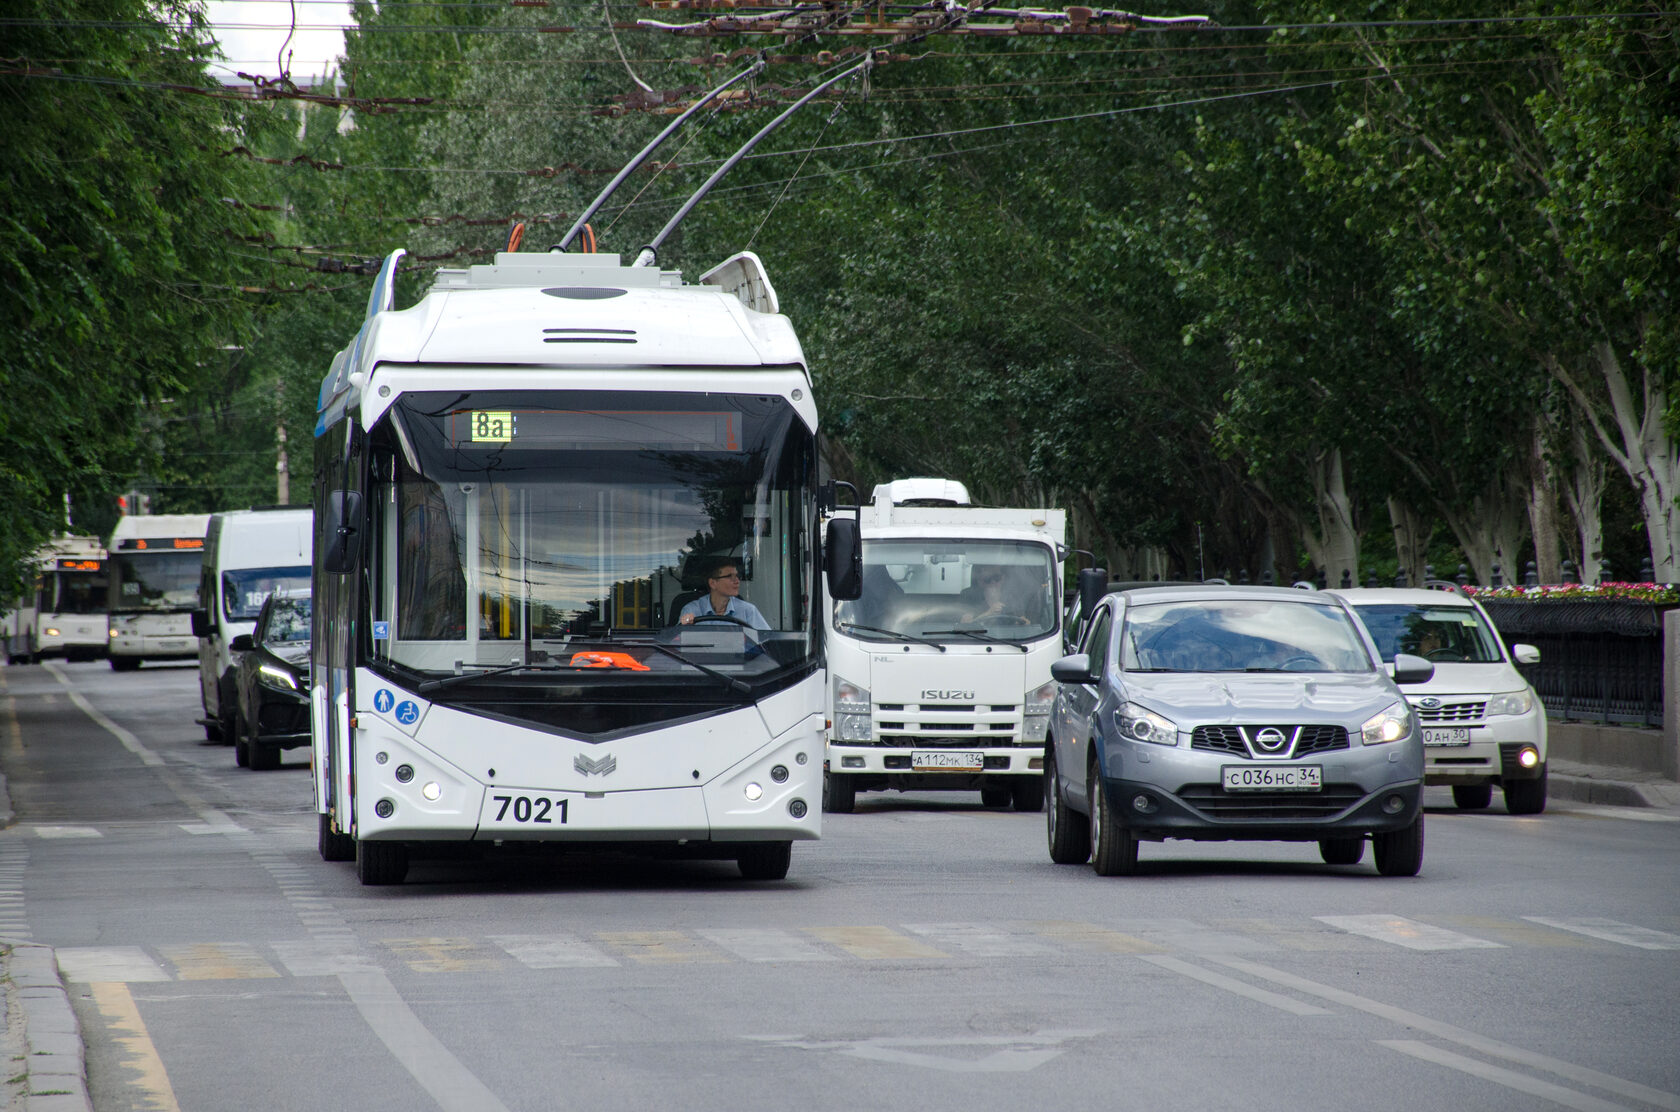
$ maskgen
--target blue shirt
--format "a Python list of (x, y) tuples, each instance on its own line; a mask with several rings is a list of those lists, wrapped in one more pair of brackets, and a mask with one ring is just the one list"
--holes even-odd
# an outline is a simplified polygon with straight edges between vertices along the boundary
[[(756, 629), (767, 630), (771, 628), (756, 606), (736, 596), (729, 599), (724, 614), (746, 623)], [(686, 604), (679, 613), (679, 619), (691, 616), (698, 618), (715, 613), (709, 593)]]

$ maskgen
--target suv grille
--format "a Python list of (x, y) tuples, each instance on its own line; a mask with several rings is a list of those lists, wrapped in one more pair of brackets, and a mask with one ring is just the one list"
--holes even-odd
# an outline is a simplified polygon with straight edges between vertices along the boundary
[[(1204, 725), (1193, 728), (1191, 747), (1195, 749), (1224, 753), (1245, 759), (1253, 759), (1244, 735), (1251, 736), (1264, 726)], [(1345, 749), (1349, 747), (1348, 731), (1343, 727), (1335, 725), (1308, 725), (1298, 727), (1288, 726), (1272, 727), (1281, 730), (1287, 735), (1296, 734), (1293, 749), (1267, 756), (1278, 757), (1289, 755), (1297, 757), (1312, 753)]]
[(1328, 819), (1357, 804), (1365, 795), (1355, 784), (1326, 784), (1321, 792), (1255, 792), (1227, 793), (1217, 784), (1187, 785), (1178, 795), (1184, 802), (1212, 819), (1226, 821)]
[(1429, 724), (1453, 724), (1475, 722), (1480, 722), (1485, 716), (1485, 699), (1469, 702), (1446, 703), (1436, 708), (1428, 708), (1412, 704), (1422, 723)]

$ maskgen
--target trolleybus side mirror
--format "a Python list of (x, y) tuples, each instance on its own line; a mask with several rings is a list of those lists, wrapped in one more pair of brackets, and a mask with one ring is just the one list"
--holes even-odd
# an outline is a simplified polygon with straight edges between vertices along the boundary
[(209, 612), (206, 608), (196, 608), (190, 612), (191, 633), (196, 637), (203, 638), (212, 635)]
[(344, 573), (352, 570), (359, 560), (361, 543), (361, 492), (346, 490), (331, 491), (326, 501), (326, 518), (323, 536), (324, 549), (321, 562), (324, 570), (331, 573)]
[(829, 520), (827, 524), (824, 560), (830, 597), (836, 601), (855, 600), (861, 596), (863, 576), (861, 542), (858, 522), (854, 517), (837, 517)]

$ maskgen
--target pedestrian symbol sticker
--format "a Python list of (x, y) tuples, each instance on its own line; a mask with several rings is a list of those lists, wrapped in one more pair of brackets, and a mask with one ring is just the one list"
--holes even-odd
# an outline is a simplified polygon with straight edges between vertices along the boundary
[(396, 706), (395, 717), (398, 722), (405, 725), (411, 725), (417, 721), (420, 711), (417, 703), (411, 700), (405, 700)]
[(389, 713), (394, 705), (394, 697), (388, 689), (381, 689), (374, 694), (374, 708), (381, 713)]

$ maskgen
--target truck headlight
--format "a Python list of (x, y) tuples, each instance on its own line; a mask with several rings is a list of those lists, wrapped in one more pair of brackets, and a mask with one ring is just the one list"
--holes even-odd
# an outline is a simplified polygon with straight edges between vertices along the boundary
[(1174, 722), (1138, 704), (1129, 702), (1121, 705), (1116, 715), (1121, 735), (1129, 740), (1136, 740), (1174, 747), (1178, 740), (1177, 726)]
[(1050, 711), (1059, 687), (1055, 681), (1051, 681), (1026, 694), (1023, 703), (1023, 715), (1022, 742), (1041, 743), (1046, 737)]
[(1401, 701), (1390, 706), (1364, 722), (1361, 727), (1361, 741), (1367, 745), (1386, 743), (1396, 741), (1409, 735), (1411, 731), (1411, 713), (1408, 703)]
[(834, 737), (841, 741), (868, 741), (871, 736), (871, 695), (867, 689), (836, 676), (834, 680)]
[(1492, 695), (1487, 704), (1485, 712), (1487, 716), (1504, 715), (1511, 716), (1527, 714), (1532, 710), (1534, 702), (1532, 689), (1526, 688), (1520, 691)]

